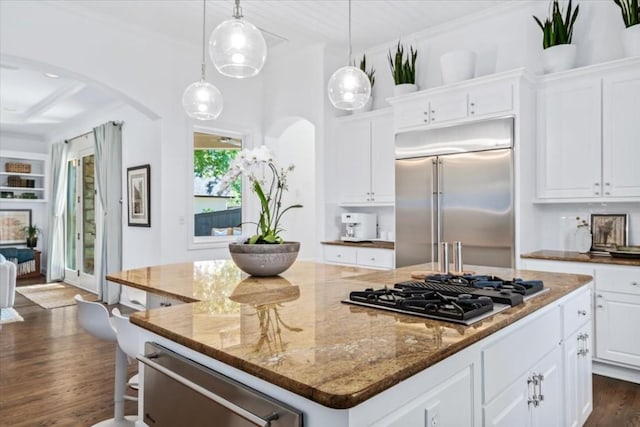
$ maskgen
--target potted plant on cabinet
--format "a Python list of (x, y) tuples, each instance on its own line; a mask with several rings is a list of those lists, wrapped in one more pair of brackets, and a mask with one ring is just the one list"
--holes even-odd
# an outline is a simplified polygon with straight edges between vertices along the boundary
[(22, 230), (25, 235), (26, 239), (26, 243), (28, 248), (35, 248), (37, 245), (38, 236), (41, 232), (41, 229), (35, 225), (30, 225), (29, 226), (25, 226)]
[[(372, 67), (367, 70), (366, 56), (364, 53), (362, 59), (360, 62), (359, 68), (366, 74), (370, 82), (371, 88), (371, 95), (368, 100), (363, 107), (354, 111), (359, 112), (363, 112), (370, 111), (372, 107), (373, 101), (373, 89), (375, 81), (375, 69)], [(356, 66), (355, 61), (353, 63), (354, 68)]]
[(623, 46), (626, 56), (640, 56), (640, 15), (639, 0), (613, 0), (615, 4), (620, 7), (625, 27), (622, 34)]
[(569, 0), (566, 12), (564, 17), (559, 5), (558, 0), (554, 0), (551, 4), (551, 16), (547, 18), (543, 24), (535, 15), (533, 18), (543, 31), (543, 68), (545, 73), (561, 71), (569, 69), (573, 67), (575, 63), (576, 53), (576, 46), (571, 44), (572, 40), (573, 30), (579, 11), (579, 4), (572, 13), (572, 2)]
[[(229, 244), (230, 255), (234, 262), (242, 271), (255, 276), (275, 276), (289, 268), (295, 260), (298, 254), (300, 246), (300, 242), (285, 242), (280, 234), (283, 230), (280, 224), (283, 215), (290, 210), (296, 208), (302, 208), (301, 204), (294, 204), (287, 207), (282, 207), (282, 197), (287, 188), (287, 174), (294, 169), (293, 164), (286, 169), (277, 167), (268, 148), (264, 145), (253, 149), (244, 149), (234, 158), (229, 167), (229, 171), (221, 178), (219, 194), (243, 174), (248, 176), (253, 190), (259, 199), (260, 207), (259, 218), (256, 223), (256, 233), (242, 242), (233, 242)], [(271, 180), (269, 185), (254, 174), (254, 170), (263, 167), (271, 172)]]
[(392, 56), (391, 51), (388, 52), (388, 58), (392, 75), (395, 83), (394, 92), (394, 96), (417, 91), (418, 87), (415, 83), (415, 66), (417, 55), (417, 50), (414, 50), (412, 46), (409, 46), (410, 49), (405, 60), (404, 52), (404, 48), (402, 44), (398, 42), (395, 55)]

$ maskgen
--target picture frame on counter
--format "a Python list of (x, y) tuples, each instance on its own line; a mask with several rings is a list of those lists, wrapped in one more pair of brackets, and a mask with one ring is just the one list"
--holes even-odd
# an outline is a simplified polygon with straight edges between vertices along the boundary
[(626, 246), (628, 239), (628, 214), (591, 214), (592, 251), (601, 252), (608, 252), (612, 250), (616, 250), (618, 246)]

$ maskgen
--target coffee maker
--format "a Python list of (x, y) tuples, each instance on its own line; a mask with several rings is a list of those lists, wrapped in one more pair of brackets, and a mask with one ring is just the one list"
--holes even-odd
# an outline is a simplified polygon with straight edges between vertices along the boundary
[(363, 241), (376, 239), (376, 227), (377, 218), (375, 214), (363, 213), (342, 213), (341, 217), (341, 221), (345, 226), (345, 235), (341, 237), (341, 240), (346, 241)]

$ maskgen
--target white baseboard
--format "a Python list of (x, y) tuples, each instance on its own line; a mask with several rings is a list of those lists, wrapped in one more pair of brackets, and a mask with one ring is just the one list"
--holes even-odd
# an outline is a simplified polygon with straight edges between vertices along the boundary
[(593, 360), (592, 369), (593, 373), (596, 374), (639, 384), (640, 384), (640, 369), (622, 366), (598, 360)]

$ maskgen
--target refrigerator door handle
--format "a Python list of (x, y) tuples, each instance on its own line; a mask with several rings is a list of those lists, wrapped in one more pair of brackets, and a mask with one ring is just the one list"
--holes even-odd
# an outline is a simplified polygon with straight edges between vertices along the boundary
[(432, 260), (436, 263), (440, 261), (438, 256), (441, 239), (441, 218), (440, 211), (441, 189), (440, 181), (441, 177), (440, 169), (442, 164), (442, 162), (439, 157), (433, 158), (433, 188), (432, 219), (432, 234), (433, 238), (432, 253)]

